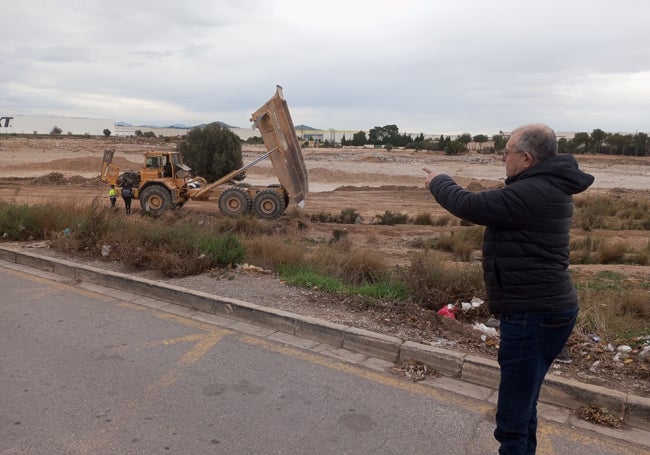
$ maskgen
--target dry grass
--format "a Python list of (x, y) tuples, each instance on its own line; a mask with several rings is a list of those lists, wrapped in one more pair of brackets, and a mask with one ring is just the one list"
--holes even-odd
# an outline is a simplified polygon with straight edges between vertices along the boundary
[(594, 333), (606, 339), (615, 340), (628, 340), (640, 334), (647, 334), (650, 329), (650, 288), (620, 273), (608, 271), (604, 271), (592, 276), (575, 276), (574, 280), (579, 293), (580, 309), (578, 328), (585, 334)]
[[(322, 288), (343, 292), (364, 293), (369, 296), (390, 296), (407, 299), (428, 309), (436, 310), (447, 304), (465, 301), (485, 295), (480, 263), (471, 260), (472, 252), (480, 249), (483, 227), (453, 227), (453, 233), (416, 245), (425, 251), (412, 257), (409, 265), (396, 269), (388, 266), (389, 261), (378, 249), (355, 248), (344, 229), (333, 229), (330, 242), (315, 244), (306, 240), (288, 240), (287, 232), (305, 223), (295, 217), (272, 223), (263, 223), (253, 218), (204, 217), (196, 219), (182, 217), (175, 213), (156, 218), (116, 216), (115, 212), (96, 201), (89, 205), (49, 203), (32, 206), (0, 203), (0, 235), (9, 240), (49, 239), (53, 247), (68, 252), (99, 256), (106, 246), (110, 247), (109, 258), (140, 268), (156, 269), (167, 276), (176, 277), (202, 273), (214, 267), (226, 267), (246, 261), (273, 270), (309, 271), (299, 282), (312, 283), (317, 279)], [(613, 339), (624, 339), (649, 333), (650, 305), (650, 285), (612, 272), (603, 272), (594, 276), (574, 276), (581, 303), (579, 330)], [(630, 248), (624, 241), (613, 242), (597, 232), (575, 236), (571, 244), (571, 262), (611, 264), (624, 263), (647, 263), (650, 252), (650, 240), (642, 250)], [(613, 210), (611, 204), (601, 201), (599, 207), (609, 213)], [(353, 218), (356, 210), (344, 210), (345, 217)]]
[(428, 309), (437, 310), (448, 304), (455, 304), (465, 301), (470, 301), (472, 297), (485, 296), (485, 290), (481, 266), (477, 263), (451, 263), (444, 255), (433, 253), (423, 253), (414, 257), (409, 267), (403, 271), (403, 280), (413, 300)]

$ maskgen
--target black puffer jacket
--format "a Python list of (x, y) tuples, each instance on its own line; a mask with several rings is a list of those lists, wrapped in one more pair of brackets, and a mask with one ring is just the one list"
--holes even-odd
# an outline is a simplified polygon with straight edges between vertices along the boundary
[(568, 272), (569, 258), (569, 237), (573, 208), (573, 195), (582, 192), (593, 183), (594, 177), (579, 170), (576, 160), (571, 155), (560, 155), (548, 159), (514, 177), (507, 179), (505, 188), (475, 193), (465, 190), (459, 186), (446, 174), (437, 175), (431, 182), (429, 189), (440, 205), (454, 215), (473, 223), (486, 226), (483, 244), (483, 267), (489, 309), (492, 314), (520, 312), (548, 312), (565, 310), (577, 307), (577, 295)]

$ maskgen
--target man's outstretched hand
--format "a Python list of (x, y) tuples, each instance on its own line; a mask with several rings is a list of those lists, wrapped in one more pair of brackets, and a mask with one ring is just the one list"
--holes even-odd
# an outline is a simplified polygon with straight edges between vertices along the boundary
[(428, 190), (432, 180), (435, 176), (436, 175), (434, 171), (427, 167), (423, 167), (422, 170), (427, 174), (425, 178), (425, 186)]

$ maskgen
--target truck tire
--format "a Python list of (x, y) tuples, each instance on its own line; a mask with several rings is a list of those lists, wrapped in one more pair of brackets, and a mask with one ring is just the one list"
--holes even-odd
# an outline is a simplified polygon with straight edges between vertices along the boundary
[[(285, 191), (283, 191), (285, 207), (285, 209), (289, 206), (290, 202), (290, 198), (287, 192)], [(266, 186), (268, 187), (266, 188), (281, 188), (281, 185), (279, 184), (270, 184)]]
[(251, 206), (251, 200), (247, 191), (238, 187), (231, 187), (227, 189), (220, 195), (218, 204), (221, 212), (229, 216), (240, 216), (249, 213)]
[(158, 185), (157, 185), (147, 187), (141, 191), (139, 198), (141, 207), (147, 212), (156, 215), (158, 215), (171, 208), (172, 208), (172, 203), (170, 191), (168, 189)]
[(259, 218), (271, 220), (281, 216), (285, 209), (285, 204), (283, 196), (276, 191), (271, 189), (266, 189), (259, 191), (253, 200), (253, 213)]

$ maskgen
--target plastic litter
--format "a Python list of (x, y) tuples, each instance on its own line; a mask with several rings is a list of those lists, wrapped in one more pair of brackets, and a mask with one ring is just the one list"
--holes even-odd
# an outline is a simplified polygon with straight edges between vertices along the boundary
[(450, 304), (448, 304), (440, 309), (437, 313), (438, 314), (444, 317), (449, 317), (447, 318), (455, 319), (456, 318), (455, 313), (456, 310), (454, 306)]
[(466, 313), (467, 312), (473, 309), (475, 309), (479, 307), (484, 304), (484, 301), (476, 297), (473, 297), (470, 302), (461, 302), (461, 307), (462, 311)]
[(597, 343), (601, 341), (601, 337), (596, 334), (590, 334), (587, 336), (589, 336), (591, 340)]
[(485, 324), (481, 323), (476, 323), (473, 325), (473, 329), (477, 330), (488, 336), (496, 337), (498, 336), (497, 332), (495, 328), (487, 327)]

